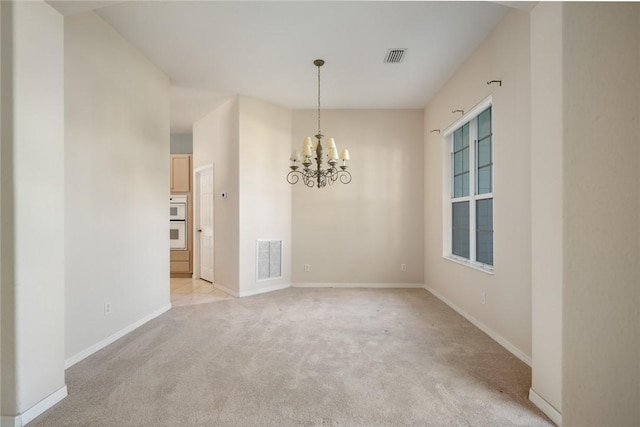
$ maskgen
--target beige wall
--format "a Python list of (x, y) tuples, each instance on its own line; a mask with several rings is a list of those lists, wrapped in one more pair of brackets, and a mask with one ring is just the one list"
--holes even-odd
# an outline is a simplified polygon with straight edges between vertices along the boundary
[[(167, 204), (169, 193), (169, 82), (167, 77), (93, 12), (65, 18), (65, 168), (66, 190), (65, 198), (66, 298), (66, 357), (75, 360), (99, 343), (133, 324), (169, 308), (169, 258), (167, 224)], [(104, 302), (111, 302), (112, 314), (104, 316)]]
[[(425, 111), (425, 189), (424, 193), (425, 213), (425, 283), (428, 289), (447, 301), (522, 359), (530, 363), (531, 351), (531, 282), (530, 133), (529, 38), (529, 15), (518, 11), (511, 11), (500, 23), (429, 104)], [(494, 249), (495, 267), (493, 276), (443, 258), (442, 225), (443, 158), (449, 158), (441, 134), (429, 132), (434, 129), (444, 129), (460, 116), (450, 113), (456, 109), (468, 110), (489, 95), (493, 95), (494, 167)], [(502, 79), (502, 86), (485, 84), (491, 79)], [(486, 305), (481, 304), (480, 295), (486, 292)]]
[[(291, 226), (291, 191), (283, 177), (283, 171), (286, 172), (290, 153), (291, 123), (291, 111), (246, 96), (235, 96), (195, 123), (193, 129), (193, 147), (194, 167), (200, 167), (210, 164), (214, 165), (214, 185), (215, 191), (214, 214), (214, 284), (236, 296), (245, 296), (290, 286)], [(256, 281), (256, 239), (283, 239), (283, 278), (264, 281)], [(227, 200), (221, 197), (222, 192), (229, 194)]]
[(640, 214), (638, 185), (640, 181), (640, 148), (638, 123), (640, 119), (640, 5), (633, 3), (565, 3), (563, 14), (563, 57), (564, 135), (563, 160), (564, 223), (563, 374), (563, 424), (567, 426), (640, 426), (640, 285)]
[[(531, 194), (532, 272), (532, 399), (542, 406), (548, 403), (553, 409), (547, 412), (557, 423), (562, 410), (562, 299), (563, 275), (563, 163), (562, 28), (562, 3), (542, 2), (531, 13)], [(538, 397), (544, 402), (537, 401)]]
[[(422, 110), (322, 110), (323, 134), (335, 138), (339, 150), (349, 148), (351, 156), (350, 169), (354, 181), (346, 185), (339, 183), (321, 189), (305, 187), (301, 182), (293, 186), (292, 219), (293, 246), (295, 250), (292, 259), (292, 281), (298, 284), (346, 284), (350, 286), (366, 284), (379, 284), (389, 286), (422, 286), (424, 270), (423, 243), (423, 121)], [(293, 112), (292, 144), (299, 152), (304, 137), (314, 135), (317, 130), (317, 112), (312, 109)], [(304, 272), (304, 264), (310, 264), (310, 272)], [(401, 264), (407, 264), (407, 271), (401, 272)]]
[[(5, 87), (4, 82), (8, 74), (3, 68), (8, 65), (8, 58), (3, 58), (3, 55), (7, 49), (8, 43), (1, 42), (9, 39), (5, 24), (3, 24), (2, 15), (3, 17), (2, 8), (0, 5), (0, 107), (0, 242), (8, 241), (7, 234), (5, 228), (5, 213), (3, 207), (6, 203), (4, 201), (5, 187), (1, 184), (6, 181), (3, 175), (4, 168), (3, 164), (6, 157), (4, 153), (3, 142), (6, 139), (8, 124), (4, 122), (9, 118), (4, 116), (9, 106), (7, 93)], [(2, 342), (5, 336), (2, 336), (3, 325), (2, 306), (2, 298), (4, 278), (3, 271), (7, 269), (7, 266), (3, 266), (5, 257), (4, 256), (5, 252), (3, 248), (4, 244), (0, 243), (0, 417), (2, 413), (2, 391), (3, 385)]]
[[(291, 233), (291, 189), (284, 176), (288, 170), (291, 142), (292, 112), (289, 110), (242, 95), (239, 99), (239, 147), (240, 241), (240, 271), (240, 296), (244, 296), (290, 286), (291, 278), (291, 268), (290, 263), (292, 250)], [(256, 243), (258, 239), (282, 239), (282, 278), (256, 281)]]
[[(222, 288), (234, 295), (239, 296), (239, 159), (238, 98), (234, 97), (195, 123), (193, 127), (193, 153), (194, 169), (210, 164), (214, 164), (214, 280), (217, 286)], [(221, 199), (222, 192), (228, 192), (228, 199)]]
[(13, 300), (14, 291), (13, 286), (12, 258), (13, 234), (13, 217), (12, 208), (9, 204), (12, 191), (11, 165), (12, 135), (12, 114), (11, 95), (13, 91), (12, 86), (11, 59), (11, 20), (7, 19), (11, 12), (5, 9), (8, 2), (0, 3), (0, 423), (5, 405), (15, 406), (14, 380), (15, 376), (13, 335), (14, 331)]
[(26, 423), (39, 413), (35, 405), (49, 398), (48, 406), (66, 396), (64, 369), (64, 260), (65, 256), (64, 239), (64, 165), (63, 18), (45, 2), (1, 2), (2, 13), (2, 185), (1, 189), (2, 223), (2, 338), (2, 423)]

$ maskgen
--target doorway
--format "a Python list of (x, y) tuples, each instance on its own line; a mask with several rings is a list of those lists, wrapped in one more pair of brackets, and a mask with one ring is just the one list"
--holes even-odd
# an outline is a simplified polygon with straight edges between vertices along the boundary
[(214, 167), (212, 163), (194, 170), (194, 234), (195, 238), (194, 243), (194, 279), (201, 279), (213, 283), (214, 281)]

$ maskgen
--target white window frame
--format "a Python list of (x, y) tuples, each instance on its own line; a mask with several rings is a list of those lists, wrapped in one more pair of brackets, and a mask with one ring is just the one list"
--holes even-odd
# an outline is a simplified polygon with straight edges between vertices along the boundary
[[(492, 134), (496, 135), (493, 131), (493, 119), (494, 115), (492, 95), (483, 100), (444, 130), (443, 135), (442, 153), (443, 177), (442, 181), (443, 185), (442, 191), (443, 225), (442, 233), (443, 239), (443, 258), (462, 264), (486, 273), (493, 274), (494, 266), (486, 264), (476, 261), (476, 201), (494, 198), (495, 185), (494, 174), (495, 169), (492, 165), (491, 177), (492, 189), (491, 193), (478, 194), (476, 185), (477, 163), (476, 149), (477, 145), (477, 122), (475, 118), (488, 108), (492, 106)], [(453, 171), (452, 162), (453, 132), (469, 122), (469, 145), (470, 153), (469, 196), (452, 198), (453, 190)], [(452, 203), (469, 201), (470, 230), (469, 247), (469, 259), (463, 258), (452, 253)], [(492, 154), (494, 150), (495, 139), (492, 135)], [(494, 240), (494, 264), (495, 266), (495, 238)], [(493, 219), (495, 225), (495, 209)]]

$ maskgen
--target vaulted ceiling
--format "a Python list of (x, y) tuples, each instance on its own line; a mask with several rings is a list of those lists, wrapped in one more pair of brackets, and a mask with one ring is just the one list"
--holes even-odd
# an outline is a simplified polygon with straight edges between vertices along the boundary
[[(307, 1), (106, 1), (87, 2), (68, 1), (50, 1), (62, 14), (69, 15), (93, 9), (131, 43), (168, 75), (171, 81), (172, 132), (189, 132), (192, 122), (208, 112), (232, 94), (243, 94), (293, 109), (315, 108), (317, 101), (317, 72), (312, 60), (322, 58), (327, 62), (322, 68), (322, 108), (422, 108), (491, 31), (513, 4), (489, 2)], [(407, 49), (403, 62), (396, 64), (384, 63), (387, 50), (396, 48)], [(516, 7), (527, 8), (530, 3), (516, 3)]]

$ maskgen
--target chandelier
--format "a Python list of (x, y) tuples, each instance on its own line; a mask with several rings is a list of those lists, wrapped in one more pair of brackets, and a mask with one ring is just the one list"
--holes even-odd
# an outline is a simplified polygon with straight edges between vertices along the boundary
[[(315, 148), (310, 137), (306, 137), (303, 142), (301, 155), (294, 149), (290, 158), (292, 163), (290, 167), (291, 171), (287, 174), (287, 181), (291, 184), (295, 184), (301, 179), (305, 186), (323, 188), (328, 184), (331, 185), (338, 180), (343, 184), (347, 184), (351, 182), (351, 175), (347, 168), (347, 161), (350, 160), (348, 149), (343, 149), (338, 157), (338, 150), (334, 139), (330, 137), (325, 147), (329, 150), (326, 153), (328, 168), (323, 169), (323, 147), (321, 141), (323, 137), (320, 124), (320, 69), (324, 64), (324, 60), (320, 59), (316, 59), (313, 63), (318, 69), (318, 132), (315, 136), (316, 140)], [(299, 163), (302, 159), (303, 170), (299, 170)], [(338, 158), (342, 164), (338, 166)], [(315, 160), (315, 166), (311, 166)]]

